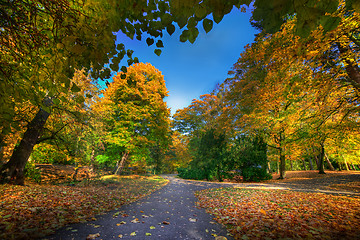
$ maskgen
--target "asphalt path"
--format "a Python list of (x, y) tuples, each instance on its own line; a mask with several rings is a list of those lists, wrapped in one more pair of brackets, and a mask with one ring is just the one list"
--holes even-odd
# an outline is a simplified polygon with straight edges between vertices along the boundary
[(212, 216), (206, 213), (205, 210), (196, 206), (196, 198), (193, 192), (205, 189), (221, 187), (234, 187), (262, 189), (277, 189), (307, 192), (318, 192), (336, 195), (344, 195), (354, 197), (360, 197), (360, 193), (344, 191), (337, 191), (330, 188), (329, 185), (355, 181), (360, 181), (360, 174), (355, 174), (351, 175), (319, 179), (313, 179), (290, 182), (266, 183), (214, 183), (202, 181), (195, 181), (185, 180), (177, 178), (173, 175), (168, 175), (162, 176), (170, 181), (165, 187), (150, 195), (129, 205), (125, 205), (121, 208), (96, 217), (95, 221), (70, 225), (59, 230), (53, 235), (49, 236), (45, 239), (75, 240), (80, 239), (131, 239), (135, 240), (139, 239), (143, 240), (150, 239), (164, 240), (181, 239), (214, 239), (221, 236), (229, 239), (233, 239), (227, 232), (225, 227), (215, 222)]
[(131, 204), (125, 205), (119, 209), (96, 217), (97, 220), (84, 223), (74, 224), (59, 230), (53, 235), (47, 237), (44, 239), (58, 239), (65, 240), (93, 238), (91, 239), (130, 239), (134, 240), (155, 239), (159, 240), (186, 239), (214, 239), (221, 236), (231, 239), (233, 238), (227, 235), (227, 231), (225, 227), (215, 222), (212, 216), (206, 213), (205, 210), (196, 206), (197, 199), (194, 194), (195, 191), (222, 186), (223, 184), (193, 181), (188, 181), (176, 178), (173, 175), (163, 176), (171, 181), (160, 190), (146, 197)]

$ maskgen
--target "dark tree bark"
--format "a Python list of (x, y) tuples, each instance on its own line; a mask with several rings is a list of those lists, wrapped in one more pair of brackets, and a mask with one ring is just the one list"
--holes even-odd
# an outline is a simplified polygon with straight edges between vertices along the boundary
[(324, 170), (324, 158), (325, 152), (324, 145), (325, 144), (321, 143), (321, 146), (319, 158), (318, 168), (319, 170), (319, 174), (326, 174)]
[(305, 171), (307, 170), (306, 167), (306, 163), (304, 159), (302, 159), (303, 167)]
[(285, 179), (286, 173), (286, 157), (284, 153), (284, 149), (282, 148), (280, 148), (280, 175), (279, 179)]
[(346, 57), (346, 53), (348, 50), (339, 43), (337, 43), (337, 44), (339, 51), (344, 63), (345, 63), (345, 68), (347, 73), (349, 77), (350, 82), (353, 87), (357, 89), (357, 91), (360, 91), (360, 69), (358, 65), (357, 65), (355, 61), (352, 61)]
[[(28, 124), (27, 129), (19, 145), (15, 149), (10, 159), (6, 164), (1, 167), (0, 172), (0, 182), (5, 183), (5, 182), (20, 185), (24, 185), (24, 169), (29, 157), (43, 130), (50, 113), (41, 108), (40, 109), (32, 121)], [(50, 98), (48, 102), (51, 102)]]

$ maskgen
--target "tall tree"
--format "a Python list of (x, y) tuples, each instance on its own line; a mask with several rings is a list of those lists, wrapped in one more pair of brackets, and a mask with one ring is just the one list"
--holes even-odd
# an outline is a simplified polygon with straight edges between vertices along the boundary
[[(104, 113), (107, 131), (106, 141), (114, 150), (113, 160), (119, 160), (122, 153), (122, 162), (126, 161), (128, 157), (132, 154), (134, 159), (138, 153), (139, 157), (145, 150), (154, 149), (156, 148), (158, 152), (166, 148), (170, 139), (169, 118), (169, 110), (164, 100), (168, 93), (165, 84), (164, 78), (160, 71), (150, 64), (139, 63), (131, 66), (126, 69), (126, 73), (122, 72), (117, 74), (113, 79), (114, 81), (109, 86), (104, 93), (104, 97), (100, 106), (104, 108)], [(123, 166), (123, 163), (119, 165)]]

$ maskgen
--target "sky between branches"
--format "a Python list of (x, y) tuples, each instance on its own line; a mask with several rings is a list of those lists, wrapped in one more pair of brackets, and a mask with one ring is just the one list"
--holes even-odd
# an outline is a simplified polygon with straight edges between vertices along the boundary
[[(250, 10), (244, 13), (235, 7), (230, 14), (224, 16), (224, 19), (218, 24), (214, 24), (213, 30), (206, 34), (202, 27), (202, 23), (198, 25), (200, 33), (194, 44), (188, 42), (184, 43), (179, 41), (180, 32), (178, 28), (171, 37), (166, 32), (162, 40), (165, 46), (162, 50), (161, 57), (154, 54), (155, 46), (148, 47), (145, 40), (147, 36), (143, 35), (143, 41), (132, 40), (121, 34), (117, 35), (118, 39), (129, 49), (135, 50), (133, 56), (139, 57), (140, 62), (148, 62), (161, 71), (164, 76), (169, 93), (169, 97), (165, 99), (173, 114), (179, 109), (186, 107), (191, 103), (192, 99), (197, 98), (202, 94), (209, 93), (213, 90), (217, 83), (223, 82), (227, 77), (228, 72), (239, 57), (245, 46), (253, 42), (255, 36), (253, 35), (259, 32), (251, 26), (249, 21), (251, 14)], [(126, 58), (119, 64), (126, 65)]]

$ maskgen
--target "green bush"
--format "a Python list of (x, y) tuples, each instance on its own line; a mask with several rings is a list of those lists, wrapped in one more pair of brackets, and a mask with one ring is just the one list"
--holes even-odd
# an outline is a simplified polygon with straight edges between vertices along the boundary
[(25, 177), (26, 177), (38, 183), (42, 182), (41, 181), (41, 171), (35, 167), (35, 163), (31, 162), (27, 162), (27, 163), (24, 170), (25, 172)]
[(98, 162), (98, 167), (103, 168), (115, 167), (114, 166), (114, 162), (106, 155), (98, 155), (97, 157), (96, 155), (96, 159), (95, 157), (97, 164)]
[(44, 143), (40, 143), (35, 146), (31, 156), (35, 163), (46, 164), (65, 164), (63, 165), (70, 164), (74, 164), (74, 163), (73, 159), (69, 158), (65, 152), (59, 149), (55, 146), (50, 144)]
[(259, 181), (272, 179), (272, 175), (271, 175), (265, 171), (267, 170), (260, 167), (249, 167), (244, 169), (243, 168), (242, 174), (244, 182), (245, 181), (253, 181), (257, 182)]
[(197, 168), (193, 169), (189, 167), (190, 168), (179, 168), (177, 169), (178, 173), (178, 176), (184, 179), (188, 179), (201, 180), (206, 179), (206, 175), (205, 171), (202, 170)]
[(262, 137), (258, 136), (251, 137), (247, 136), (240, 136), (236, 141), (234, 146), (230, 150), (228, 163), (231, 163), (233, 169), (241, 170), (240, 171), (244, 181), (258, 181), (271, 179), (273, 177), (267, 172), (266, 168), (268, 160), (267, 157), (267, 146)]

